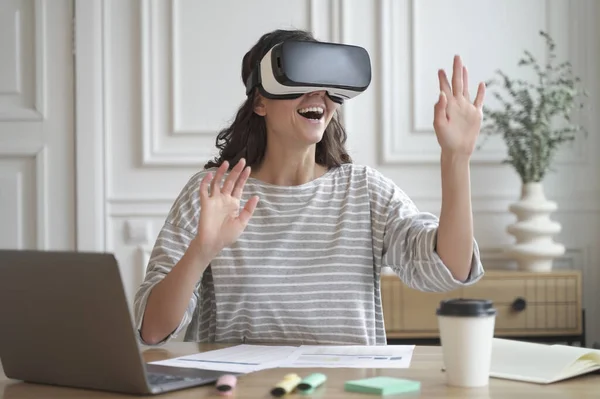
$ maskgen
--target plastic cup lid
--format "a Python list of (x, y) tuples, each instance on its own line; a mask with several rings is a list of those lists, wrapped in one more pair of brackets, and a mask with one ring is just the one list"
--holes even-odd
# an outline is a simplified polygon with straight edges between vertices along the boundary
[(491, 300), (462, 298), (455, 298), (441, 301), (436, 313), (439, 316), (477, 317), (486, 316), (492, 316), (496, 314), (496, 311)]

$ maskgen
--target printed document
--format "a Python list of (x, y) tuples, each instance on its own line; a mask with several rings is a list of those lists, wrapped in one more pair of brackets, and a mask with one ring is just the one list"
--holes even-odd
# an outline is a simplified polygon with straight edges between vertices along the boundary
[(275, 368), (283, 360), (289, 357), (299, 347), (293, 346), (277, 346), (249, 345), (243, 344), (227, 348), (214, 350), (176, 358), (152, 362), (154, 364), (158, 364), (170, 366), (216, 370), (225, 372), (244, 373), (248, 373), (269, 368)]
[(310, 367), (361, 368), (409, 368), (415, 345), (361, 346), (350, 345), (334, 346), (309, 345), (295, 346), (278, 346), (242, 344), (227, 348), (214, 350), (151, 363), (171, 366), (215, 370), (236, 373), (247, 373), (272, 368), (306, 368)]
[(278, 367), (290, 367), (294, 368), (309, 367), (372, 368), (409, 368), (415, 345), (364, 346), (331, 346), (309, 345), (302, 345), (285, 360), (280, 363)]

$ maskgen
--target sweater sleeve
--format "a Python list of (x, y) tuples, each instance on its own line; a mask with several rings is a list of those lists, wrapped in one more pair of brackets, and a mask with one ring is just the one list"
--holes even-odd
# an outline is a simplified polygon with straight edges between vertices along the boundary
[[(166, 276), (179, 261), (184, 254), (195, 235), (200, 209), (198, 194), (199, 183), (205, 174), (201, 172), (193, 177), (183, 189), (175, 201), (156, 239), (147, 267), (145, 276), (134, 297), (134, 317), (140, 343), (150, 345), (142, 339), (140, 332), (149, 295), (154, 287)], [(199, 279), (181, 321), (174, 331), (156, 345), (161, 345), (176, 337), (190, 322), (199, 300), (201, 281)]]
[(372, 174), (371, 191), (377, 198), (372, 203), (379, 208), (375, 214), (379, 215), (383, 228), (382, 267), (388, 267), (409, 287), (420, 291), (439, 292), (447, 292), (463, 286), (471, 285), (480, 280), (484, 273), (477, 242), (473, 237), (473, 251), (471, 259), (469, 276), (464, 282), (455, 278), (436, 251), (436, 242), (439, 219), (431, 213), (419, 211), (413, 201), (398, 187), (391, 181), (378, 174)]

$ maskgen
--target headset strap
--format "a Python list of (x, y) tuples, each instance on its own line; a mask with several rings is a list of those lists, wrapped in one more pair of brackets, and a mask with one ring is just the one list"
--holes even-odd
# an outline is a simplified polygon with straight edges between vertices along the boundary
[(261, 84), (260, 66), (260, 62), (256, 64), (256, 65), (253, 69), (248, 78), (246, 82), (246, 94), (248, 97), (252, 91), (255, 87)]

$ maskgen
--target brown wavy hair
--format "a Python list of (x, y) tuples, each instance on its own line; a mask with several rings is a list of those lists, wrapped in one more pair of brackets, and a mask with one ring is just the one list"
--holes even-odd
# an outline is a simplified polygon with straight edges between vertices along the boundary
[[(255, 89), (247, 98), (238, 110), (234, 120), (230, 125), (219, 132), (216, 141), (216, 146), (219, 150), (219, 156), (205, 164), (205, 168), (218, 167), (227, 159), (230, 170), (243, 157), (246, 161), (246, 165), (253, 167), (261, 164), (265, 154), (267, 142), (266, 124), (264, 118), (254, 112), (254, 105), (259, 92)], [(325, 131), (322, 140), (316, 144), (315, 162), (329, 169), (345, 163), (351, 163), (352, 159), (345, 149), (347, 134), (339, 119), (339, 115), (336, 111)], [(278, 29), (263, 35), (251, 49), (244, 56), (242, 62), (241, 76), (244, 87), (252, 69), (275, 44), (288, 40), (317, 41), (311, 33), (303, 30), (286, 30)]]

